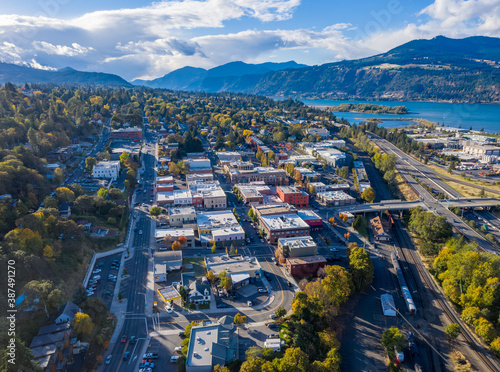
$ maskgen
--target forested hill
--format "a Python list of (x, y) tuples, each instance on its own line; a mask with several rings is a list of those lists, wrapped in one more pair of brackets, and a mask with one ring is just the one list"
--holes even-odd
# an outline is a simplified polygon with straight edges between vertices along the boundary
[(0, 63), (0, 83), (4, 83), (8, 82), (15, 83), (52, 83), (78, 85), (92, 85), (112, 87), (127, 86), (132, 85), (119, 76), (112, 74), (93, 72), (87, 72), (75, 70), (69, 67), (55, 71), (50, 71), (22, 66), (6, 63)]
[(441, 36), (430, 40), (414, 40), (391, 50), (386, 53), (364, 59), (327, 64), (299, 69), (269, 72), (262, 76), (252, 89), (235, 86), (234, 90), (273, 96), (286, 96), (310, 98), (353, 99), (433, 100), (449, 100), (473, 102), (500, 102), (500, 38), (474, 37), (462, 39), (451, 39)]

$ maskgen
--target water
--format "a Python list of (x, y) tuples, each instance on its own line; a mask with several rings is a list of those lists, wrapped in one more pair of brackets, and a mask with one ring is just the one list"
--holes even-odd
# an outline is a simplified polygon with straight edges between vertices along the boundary
[(390, 106), (406, 106), (410, 113), (405, 115), (378, 114), (347, 112), (333, 112), (339, 118), (345, 118), (351, 123), (355, 123), (366, 120), (370, 118), (382, 119), (379, 125), (389, 128), (412, 124), (412, 121), (394, 120), (382, 120), (386, 119), (424, 119), (451, 127), (459, 127), (467, 129), (479, 130), (483, 127), (485, 132), (494, 133), (500, 133), (500, 105), (488, 104), (452, 103), (424, 102), (388, 101), (361, 101), (323, 100), (301, 99), (301, 101), (310, 106), (337, 106), (343, 103), (366, 103)]

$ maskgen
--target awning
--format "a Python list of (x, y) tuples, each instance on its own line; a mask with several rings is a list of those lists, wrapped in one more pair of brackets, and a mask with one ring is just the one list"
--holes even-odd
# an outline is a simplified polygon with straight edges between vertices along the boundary
[(237, 284), (249, 279), (250, 277), (249, 273), (247, 272), (242, 272), (244, 273), (240, 273), (230, 274), (233, 284)]

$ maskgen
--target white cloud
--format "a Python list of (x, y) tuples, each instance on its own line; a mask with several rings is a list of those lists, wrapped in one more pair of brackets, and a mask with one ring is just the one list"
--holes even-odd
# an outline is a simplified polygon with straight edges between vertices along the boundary
[(33, 44), (35, 50), (44, 52), (51, 55), (56, 55), (73, 57), (79, 55), (85, 55), (91, 51), (94, 51), (94, 48), (90, 47), (84, 47), (76, 43), (72, 43), (71, 46), (61, 45), (56, 45), (43, 41), (34, 41)]
[[(318, 30), (302, 28), (289, 30), (272, 28), (270, 21), (283, 21), (291, 18), (300, 5), (301, 0), (165, 0), (134, 9), (122, 9), (91, 12), (72, 19), (64, 19), (15, 15), (0, 15), (0, 60), (8, 62), (48, 68), (70, 66), (80, 69), (116, 73), (127, 79), (142, 77), (154, 78), (186, 65), (206, 68), (236, 60), (254, 63), (285, 58), (316, 64), (331, 61), (364, 57), (385, 51), (415, 38), (429, 38), (440, 34), (451, 37), (461, 37), (483, 34), (500, 37), (500, 0), (436, 0), (416, 15), (420, 19), (399, 29), (391, 28), (393, 24), (380, 24), (380, 19), (375, 18), (364, 25), (356, 27), (348, 23), (336, 23)], [(229, 21), (250, 18), (264, 23), (255, 23), (258, 29), (227, 33), (223, 28)]]

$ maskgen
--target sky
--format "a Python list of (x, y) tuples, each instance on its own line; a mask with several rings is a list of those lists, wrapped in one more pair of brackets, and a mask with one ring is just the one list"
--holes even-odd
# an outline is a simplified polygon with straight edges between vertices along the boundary
[(455, 38), (479, 35), (500, 37), (500, 0), (231, 0), (169, 0), (152, 2), (147, 0), (3, 0), (0, 9), (0, 61), (49, 70), (70, 67), (84, 71), (94, 71), (118, 74), (127, 80), (157, 78), (184, 66), (210, 68), (233, 61), (252, 63), (294, 61), (309, 65), (316, 65), (348, 59), (356, 59), (384, 52), (413, 39), (427, 39), (440, 35)]

